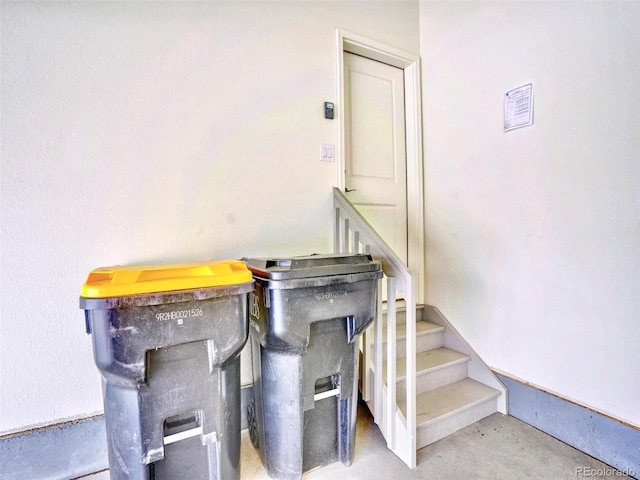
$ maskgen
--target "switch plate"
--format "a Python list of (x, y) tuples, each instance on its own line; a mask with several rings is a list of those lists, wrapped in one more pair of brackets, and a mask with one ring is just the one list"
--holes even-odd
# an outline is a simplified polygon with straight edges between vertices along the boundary
[(320, 160), (326, 162), (333, 162), (334, 160), (334, 145), (328, 144), (321, 144), (320, 147)]

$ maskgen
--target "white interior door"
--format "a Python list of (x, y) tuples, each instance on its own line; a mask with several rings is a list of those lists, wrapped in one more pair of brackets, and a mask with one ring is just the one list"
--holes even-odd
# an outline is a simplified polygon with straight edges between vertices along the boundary
[(345, 147), (345, 189), (347, 197), (403, 261), (408, 265), (407, 179), (405, 125), (404, 70), (344, 51)]

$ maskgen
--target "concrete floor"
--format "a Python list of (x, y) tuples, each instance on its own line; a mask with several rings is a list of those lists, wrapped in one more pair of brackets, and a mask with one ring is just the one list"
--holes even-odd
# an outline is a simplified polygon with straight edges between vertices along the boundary
[[(457, 480), (467, 479), (480, 480), (544, 479), (553, 480), (588, 478), (606, 479), (630, 479), (607, 465), (510, 416), (494, 414), (434, 444), (419, 450), (416, 470), (410, 470), (392, 453), (386, 449), (386, 444), (365, 405), (359, 405), (356, 439), (356, 450), (353, 464), (348, 468), (338, 462), (304, 474), (304, 480), (333, 480), (337, 478), (347, 478), (351, 480), (398, 480), (402, 479)], [(242, 434), (241, 480), (266, 480), (270, 478), (262, 466), (258, 453), (252, 446), (246, 430)], [(107, 471), (82, 478), (86, 480), (109, 480)]]

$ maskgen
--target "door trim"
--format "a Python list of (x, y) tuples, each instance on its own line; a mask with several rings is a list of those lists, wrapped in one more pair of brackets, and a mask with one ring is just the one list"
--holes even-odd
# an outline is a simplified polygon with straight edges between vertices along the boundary
[[(339, 106), (344, 106), (344, 51), (385, 63), (404, 70), (406, 155), (407, 175), (407, 218), (408, 230), (407, 234), (408, 248), (409, 270), (414, 274), (416, 282), (416, 301), (420, 304), (424, 303), (425, 252), (424, 247), (424, 210), (423, 165), (421, 112), (421, 97), (420, 60), (419, 56), (343, 30), (337, 29), (337, 94)], [(345, 134), (344, 108), (337, 108), (338, 130), (337, 166), (338, 172), (338, 188), (344, 191), (345, 185)]]

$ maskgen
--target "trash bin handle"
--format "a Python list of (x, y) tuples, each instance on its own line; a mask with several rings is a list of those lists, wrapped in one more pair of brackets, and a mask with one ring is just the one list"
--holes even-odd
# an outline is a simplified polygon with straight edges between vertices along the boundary
[(319, 393), (314, 395), (314, 401), (316, 402), (323, 399), (335, 396), (338, 396), (340, 393), (340, 388), (335, 388), (335, 389)]

